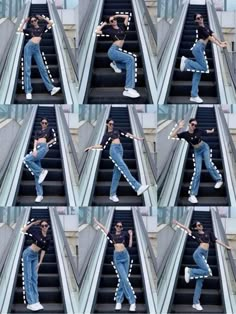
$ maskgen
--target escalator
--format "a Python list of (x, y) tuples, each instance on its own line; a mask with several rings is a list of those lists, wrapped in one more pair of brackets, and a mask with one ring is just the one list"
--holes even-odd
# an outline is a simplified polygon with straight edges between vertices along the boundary
[[(116, 210), (115, 209), (111, 228), (111, 232), (113, 232), (115, 224), (119, 221), (123, 222), (124, 231), (133, 230), (133, 245), (131, 249), (129, 249), (130, 259), (133, 260), (133, 263), (131, 275), (129, 279), (137, 297), (136, 302), (137, 302), (136, 311), (138, 313), (147, 313), (148, 311), (147, 306), (145, 300), (145, 296), (143, 280), (139, 256), (134, 224), (132, 212), (131, 210)], [(118, 281), (117, 280), (117, 276), (111, 262), (113, 260), (113, 256), (114, 246), (108, 241), (105, 255), (104, 262), (101, 273), (95, 304), (94, 313), (111, 313), (115, 312), (115, 305), (114, 296)], [(129, 305), (126, 299), (122, 305), (122, 309), (119, 313), (129, 313)]]
[[(55, 109), (53, 106), (39, 106), (36, 115), (32, 133), (31, 135), (27, 153), (31, 152), (33, 150), (34, 136), (35, 132), (41, 128), (40, 121), (42, 117), (48, 118), (48, 126), (54, 129), (56, 133), (57, 140), (56, 144), (49, 148), (47, 155), (43, 159), (41, 163), (43, 168), (47, 169), (48, 173), (46, 178), (43, 183), (44, 198), (40, 204), (44, 206), (47, 205), (59, 206), (63, 206), (67, 205), (67, 200), (65, 188), (65, 181), (63, 171), (63, 167), (62, 158), (60, 150), (60, 140), (58, 132), (57, 125)], [(36, 195), (34, 177), (27, 168), (23, 165), (23, 169), (19, 184), (19, 189), (16, 201), (16, 206), (33, 206), (38, 203), (34, 202)]]
[[(14, 102), (16, 104), (32, 103), (43, 104), (61, 104), (65, 103), (64, 98), (62, 91), (63, 89), (59, 63), (58, 62), (56, 48), (52, 30), (52, 28), (45, 33), (43, 35), (40, 45), (41, 52), (44, 52), (46, 59), (50, 72), (54, 81), (52, 84), (57, 87), (61, 87), (61, 89), (55, 96), (51, 96), (44, 85), (37, 66), (33, 58), (32, 57), (31, 78), (32, 86), (33, 90), (32, 95), (32, 100), (26, 100), (25, 93), (22, 87), (22, 77), (21, 62), (19, 62), (19, 69), (17, 82), (16, 91)], [(50, 18), (49, 12), (47, 4), (31, 4), (29, 16), (36, 15), (44, 15)], [(27, 36), (25, 36), (24, 42), (24, 46), (28, 41)], [(45, 25), (44, 20), (43, 22), (39, 21), (39, 25)], [(24, 49), (23, 47), (21, 59), (24, 54)], [(29, 23), (26, 27), (30, 27)]]
[[(180, 72), (180, 66), (181, 57), (184, 56), (193, 60), (194, 58), (190, 49), (192, 48), (196, 38), (196, 28), (194, 20), (194, 14), (197, 13), (202, 15), (204, 19), (204, 23), (209, 26), (208, 20), (207, 9), (207, 5), (189, 5), (187, 13), (182, 36), (176, 60), (175, 61), (175, 66), (171, 83), (169, 90), (169, 95), (167, 98), (167, 103), (172, 104), (181, 104), (185, 103), (189, 104), (190, 100), (190, 95), (192, 83), (192, 72), (188, 71)], [(212, 46), (209, 41), (206, 48), (206, 54), (208, 62), (209, 68), (210, 73), (202, 73), (201, 80), (199, 86), (199, 96), (203, 99), (204, 103), (215, 104), (219, 103), (219, 98), (217, 88), (216, 76), (216, 72), (213, 57), (213, 51)]]
[[(133, 53), (137, 55), (137, 68), (138, 66), (136, 88), (141, 97), (133, 99), (128, 97), (124, 97), (123, 94), (125, 83), (126, 71), (122, 69), (122, 73), (115, 73), (110, 66), (111, 60), (107, 57), (107, 52), (112, 43), (109, 37), (97, 37), (97, 40), (94, 55), (94, 62), (92, 68), (90, 88), (88, 85), (87, 103), (92, 104), (110, 104), (114, 103), (119, 104), (137, 104), (152, 103), (152, 100), (148, 97), (147, 84), (144, 72), (145, 72), (141, 49), (141, 44), (138, 37), (138, 31), (134, 21), (134, 16), (132, 16), (130, 27), (128, 31), (123, 49)], [(102, 15), (102, 20), (106, 16), (114, 15), (117, 12), (133, 12), (131, 0), (104, 0), (104, 3)], [(123, 19), (118, 19), (118, 23), (123, 23)]]
[[(206, 169), (203, 161), (200, 181), (200, 185), (199, 192), (197, 197), (199, 205), (206, 206), (212, 206), (216, 204), (220, 206), (229, 206), (229, 199), (227, 195), (226, 185), (226, 181), (224, 175), (223, 155), (222, 156), (218, 130), (217, 125), (215, 110), (213, 107), (199, 107), (197, 110), (196, 118), (198, 122), (198, 127), (204, 129), (215, 129), (214, 133), (202, 137), (205, 142), (209, 144), (210, 148), (212, 151), (212, 160), (215, 165), (220, 172), (223, 178), (224, 184), (220, 189), (214, 189), (214, 185), (215, 183), (212, 179), (209, 173)], [(193, 157), (192, 159), (193, 150), (189, 144), (189, 148), (187, 158), (185, 165), (182, 184), (178, 201), (177, 200), (179, 206), (189, 206), (190, 204), (188, 201), (188, 191), (190, 182), (193, 175)]]
[[(40, 267), (38, 275), (38, 282), (39, 300), (44, 307), (43, 313), (65, 313), (65, 308), (63, 304), (63, 294), (62, 287), (60, 281), (60, 276), (58, 268), (58, 264), (55, 249), (53, 238), (52, 229), (50, 222), (50, 217), (48, 209), (42, 208), (44, 209), (32, 208), (30, 214), (29, 220), (33, 218), (37, 220), (38, 219), (47, 219), (49, 222), (50, 228), (48, 229), (48, 233), (51, 239), (50, 245), (48, 250), (45, 255), (43, 262)], [(26, 304), (23, 303), (22, 276), (21, 256), (19, 260), (19, 265), (15, 288), (13, 291), (13, 296), (11, 309), (11, 313), (25, 313), (30, 311), (26, 309)], [(29, 237), (26, 236), (25, 239), (22, 254), (24, 249), (26, 249), (32, 242)], [(39, 228), (38, 226), (34, 226), (34, 228)]]
[[(187, 267), (193, 268), (197, 266), (196, 265), (193, 260), (192, 256), (194, 252), (198, 245), (196, 241), (189, 236), (188, 236), (184, 250), (175, 290), (173, 294), (173, 302), (170, 308), (169, 313), (196, 313), (197, 311), (192, 308), (194, 291), (196, 280), (190, 280), (190, 284), (186, 284), (184, 277), (184, 268)], [(219, 267), (215, 245), (211, 243), (209, 251), (208, 262), (214, 276), (209, 277), (204, 280), (202, 292), (200, 300), (203, 310), (201, 313), (225, 313), (224, 306), (224, 301), (222, 295), (221, 279), (219, 272)], [(202, 211), (194, 211), (190, 225), (196, 221), (199, 221), (203, 224), (204, 228), (213, 231), (213, 227), (212, 220), (210, 212)]]
[[(92, 201), (92, 205), (99, 206), (114, 205), (114, 203), (109, 199), (112, 176), (114, 164), (109, 157), (109, 151), (110, 145), (106, 145), (108, 146), (102, 152), (97, 175), (95, 188), (93, 197)], [(117, 193), (120, 202), (115, 204), (122, 206), (128, 206), (132, 205), (139, 206), (145, 205), (144, 204), (143, 196), (137, 196), (137, 194), (131, 187), (122, 174)], [(134, 147), (134, 144), (132, 139), (124, 137), (120, 138), (124, 151), (124, 160), (132, 174), (140, 183)], [(132, 133), (131, 125), (129, 116), (128, 107), (111, 107), (111, 109), (109, 117), (114, 119), (114, 127), (128, 132)]]

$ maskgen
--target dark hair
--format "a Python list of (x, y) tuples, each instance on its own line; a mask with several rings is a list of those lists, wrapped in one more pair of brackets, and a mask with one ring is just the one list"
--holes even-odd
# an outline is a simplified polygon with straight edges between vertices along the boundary
[(109, 24), (110, 22), (110, 17), (114, 15), (108, 15), (110, 16), (105, 16), (104, 20), (105, 18), (105, 22)]
[(189, 123), (192, 123), (193, 121), (197, 121), (196, 118), (191, 118), (189, 121)]
[(201, 13), (195, 13), (194, 16), (194, 20), (196, 20), (197, 15), (201, 15)]
[(195, 221), (191, 226), (191, 229), (196, 229), (198, 223), (202, 224), (201, 225), (203, 224), (199, 221)]
[(30, 15), (30, 20), (31, 22), (32, 18), (36, 18), (34, 19), (39, 20), (37, 16), (33, 15), (31, 17)]
[(45, 222), (49, 225), (49, 222), (45, 219), (42, 219), (40, 222), (40, 227), (44, 221)]
[[(111, 121), (115, 121), (111, 118), (109, 118), (106, 120), (106, 124), (107, 124)], [(108, 130), (108, 126), (106, 126), (106, 133)]]
[(123, 225), (122, 221), (118, 221), (117, 220), (116, 225), (119, 223), (121, 223), (123, 228)]
[(45, 120), (48, 122), (48, 119), (46, 117), (42, 117), (40, 121), (41, 123), (44, 119)]

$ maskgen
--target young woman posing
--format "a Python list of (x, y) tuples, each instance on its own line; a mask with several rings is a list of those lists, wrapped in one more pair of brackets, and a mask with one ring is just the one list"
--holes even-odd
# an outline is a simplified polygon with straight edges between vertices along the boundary
[(136, 308), (136, 300), (129, 281), (128, 276), (130, 261), (130, 257), (128, 252), (125, 246), (126, 240), (127, 238), (128, 242), (128, 247), (131, 248), (133, 240), (133, 231), (129, 229), (127, 233), (123, 231), (123, 226), (122, 222), (116, 222), (115, 229), (115, 233), (109, 232), (101, 223), (97, 221), (94, 216), (94, 221), (107, 235), (109, 239), (113, 242), (114, 246), (113, 260), (119, 275), (120, 282), (116, 297), (116, 305), (115, 310), (121, 310), (123, 301), (124, 301), (124, 295), (129, 302), (130, 306), (129, 312), (135, 312)]
[[(96, 31), (97, 34), (104, 34), (109, 36), (113, 42), (112, 46), (108, 49), (108, 56), (111, 61), (110, 65), (113, 70), (117, 73), (121, 73), (124, 68), (126, 71), (126, 78), (125, 89), (122, 95), (132, 98), (137, 98), (141, 96), (135, 89), (135, 61), (133, 56), (121, 51), (120, 48), (122, 48), (125, 42), (126, 33), (128, 22), (129, 15), (115, 15), (107, 17), (105, 22), (97, 26)], [(124, 20), (124, 24), (118, 25), (117, 19), (120, 18)]]
[(149, 185), (141, 185), (132, 175), (130, 171), (125, 163), (123, 159), (123, 148), (119, 137), (128, 137), (133, 138), (137, 140), (142, 140), (144, 139), (135, 136), (127, 132), (114, 128), (114, 121), (110, 118), (106, 120), (107, 129), (105, 135), (104, 135), (101, 143), (87, 148), (84, 150), (87, 151), (93, 149), (105, 149), (107, 145), (111, 142), (109, 153), (111, 158), (115, 162), (113, 173), (111, 186), (110, 191), (110, 199), (114, 202), (119, 202), (116, 192), (118, 187), (121, 176), (122, 173), (126, 179), (131, 186), (137, 193), (138, 196), (144, 193), (149, 187)]
[(211, 161), (210, 154), (210, 149), (208, 144), (202, 140), (202, 136), (209, 134), (214, 133), (214, 129), (209, 130), (205, 130), (197, 128), (197, 119), (193, 118), (189, 120), (189, 130), (184, 132), (178, 133), (184, 126), (184, 120), (180, 121), (178, 126), (170, 135), (171, 138), (177, 138), (186, 140), (193, 147), (194, 151), (194, 156), (196, 165), (195, 168), (195, 173), (192, 179), (192, 184), (190, 188), (190, 196), (188, 199), (189, 202), (194, 203), (199, 203), (196, 197), (198, 194), (202, 165), (202, 161), (204, 158), (205, 165), (209, 173), (214, 181), (216, 182), (214, 188), (219, 189), (223, 185), (222, 176), (215, 168)]
[(190, 236), (194, 236), (195, 240), (199, 245), (197, 249), (193, 252), (193, 258), (198, 268), (193, 268), (185, 267), (185, 280), (188, 284), (191, 279), (196, 279), (196, 284), (193, 299), (193, 303), (192, 307), (197, 310), (202, 311), (203, 309), (200, 303), (200, 299), (202, 287), (203, 286), (204, 278), (207, 278), (208, 276), (212, 276), (212, 272), (207, 262), (209, 248), (211, 243), (217, 243), (222, 246), (231, 251), (231, 248), (216, 238), (213, 232), (205, 230), (202, 223), (197, 221), (193, 223), (191, 231), (187, 226), (181, 224), (175, 220), (172, 222), (187, 231)]
[[(52, 84), (50, 79), (46, 68), (43, 61), (40, 49), (40, 42), (45, 31), (52, 26), (52, 21), (43, 17), (39, 15), (35, 15), (37, 16), (32, 16), (26, 19), (21, 27), (18, 31), (22, 32), (30, 39), (27, 43), (24, 48), (24, 81), (25, 87), (24, 85), (27, 100), (31, 100), (32, 98), (31, 72), (31, 65), (32, 57), (34, 58), (39, 70), (42, 79), (46, 88), (51, 94), (52, 96), (59, 92), (60, 87), (56, 87)], [(44, 20), (48, 25), (38, 26), (38, 20)], [(25, 24), (27, 24), (30, 20), (31, 27), (23, 29)]]
[[(39, 268), (43, 261), (45, 254), (49, 247), (50, 242), (50, 238), (47, 234), (49, 226), (48, 222), (45, 220), (36, 220), (22, 228), (22, 232), (27, 234), (32, 238), (33, 242), (29, 247), (24, 250), (23, 255), (23, 266), (24, 270), (23, 277), (23, 281), (25, 286), (26, 300), (28, 304), (26, 308), (32, 311), (37, 311), (43, 309), (43, 306), (40, 304), (39, 299), (38, 288), (37, 284), (38, 278), (38, 272)], [(32, 226), (39, 225), (40, 229)], [(39, 256), (39, 251), (40, 253), (40, 259)]]
[(223, 48), (227, 47), (227, 42), (221, 42), (216, 36), (210, 28), (204, 24), (203, 15), (196, 13), (194, 16), (194, 20), (197, 25), (198, 41), (194, 45), (192, 49), (192, 53), (196, 61), (194, 61), (183, 56), (182, 55), (180, 66), (181, 71), (193, 71), (192, 83), (191, 96), (190, 101), (197, 103), (202, 103), (203, 101), (198, 94), (199, 88), (198, 88), (201, 78), (201, 74), (209, 70), (205, 58), (205, 51), (208, 41), (210, 41), (218, 46)]

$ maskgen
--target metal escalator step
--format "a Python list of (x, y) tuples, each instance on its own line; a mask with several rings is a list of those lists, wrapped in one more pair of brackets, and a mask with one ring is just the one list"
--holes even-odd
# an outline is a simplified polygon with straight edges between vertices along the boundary
[[(171, 104), (190, 104), (188, 103), (197, 104), (195, 103), (190, 101), (190, 93), (189, 91), (189, 96), (169, 96), (168, 99), (168, 103)], [(214, 97), (208, 97), (204, 96), (204, 104), (218, 104), (218, 99)]]
[[(114, 303), (110, 302), (112, 303), (100, 303), (96, 305), (96, 309), (95, 309), (94, 313), (106, 313), (111, 314), (109, 313), (115, 312), (115, 303), (113, 302)], [(143, 304), (137, 304), (136, 307), (136, 313), (147, 313), (147, 309), (145, 305)], [(120, 313), (125, 314), (130, 314), (129, 309), (129, 305), (124, 302), (122, 305), (122, 309), (118, 312)]]
[[(54, 303), (43, 303), (44, 308), (43, 313), (57, 314), (58, 313), (64, 313), (64, 310), (63, 305)], [(17, 304), (12, 307), (12, 311), (11, 313), (30, 313), (30, 311), (25, 308), (27, 307), (23, 304)]]
[[(192, 313), (196, 313), (196, 310), (191, 307), (193, 306), (188, 304), (184, 304), (178, 305), (177, 304), (173, 306), (171, 314), (172, 313), (181, 313), (181, 314), (185, 313), (187, 314)], [(203, 313), (210, 313), (214, 314), (219, 313), (224, 313), (223, 307), (219, 305), (211, 305), (205, 304), (204, 307), (203, 311), (200, 312)]]
[(46, 104), (44, 103), (51, 104), (64, 104), (64, 99), (61, 93), (55, 94), (57, 95), (51, 96), (47, 91), (47, 95), (46, 93), (32, 93), (32, 100), (26, 100), (25, 94), (17, 94), (15, 100), (15, 104)]
[[(198, 207), (199, 205), (204, 206), (215, 206), (217, 203), (217, 206), (228, 206), (228, 201), (227, 197), (214, 197), (214, 198), (206, 196), (202, 197), (203, 196), (199, 196), (197, 197), (199, 204), (198, 202)], [(178, 205), (181, 206), (189, 206), (192, 204), (188, 201), (188, 197), (183, 197), (179, 200)]]
[(119, 203), (114, 203), (113, 201), (109, 200), (109, 196), (95, 196), (93, 200), (93, 205), (101, 206), (105, 205), (103, 206), (128, 206), (131, 204), (135, 206), (142, 206), (142, 199), (135, 196), (119, 196)]
[[(221, 296), (220, 292), (216, 289), (204, 289), (203, 287), (201, 295), (201, 303), (202, 305), (205, 304), (220, 305), (221, 303)], [(194, 289), (188, 289), (176, 289), (175, 292), (175, 298), (174, 302), (177, 304), (181, 304), (184, 300), (184, 303), (191, 304), (192, 304), (193, 300)]]
[(34, 199), (35, 201), (36, 196), (18, 196), (16, 201), (16, 205), (19, 206), (24, 206), (22, 205), (29, 206), (65, 206), (66, 202), (66, 198), (63, 196), (44, 196), (44, 197), (41, 203), (35, 203)]

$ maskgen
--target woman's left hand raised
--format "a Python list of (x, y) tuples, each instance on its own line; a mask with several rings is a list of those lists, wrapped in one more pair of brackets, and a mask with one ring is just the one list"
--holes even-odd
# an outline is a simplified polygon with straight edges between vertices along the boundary
[(128, 230), (128, 233), (131, 237), (133, 235), (133, 231), (132, 230)]

